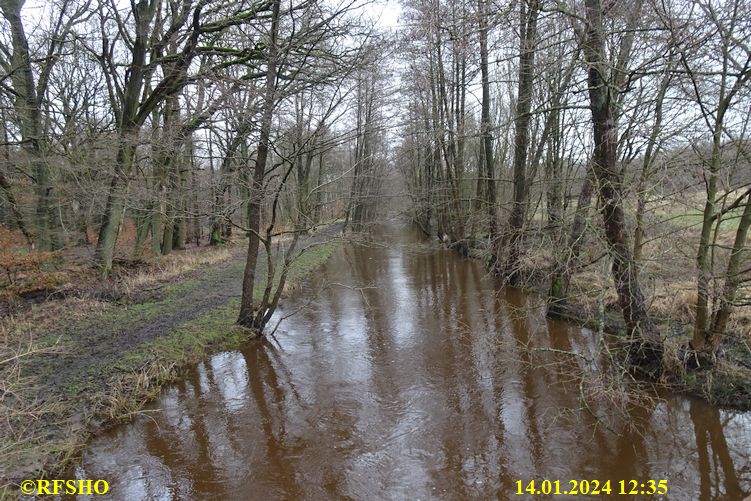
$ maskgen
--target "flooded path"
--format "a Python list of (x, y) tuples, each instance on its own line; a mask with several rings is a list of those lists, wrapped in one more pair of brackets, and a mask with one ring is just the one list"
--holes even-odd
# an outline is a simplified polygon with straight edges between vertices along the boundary
[[(165, 390), (158, 401), (132, 424), (119, 427), (92, 442), (75, 474), (80, 478), (107, 479), (114, 499), (362, 500), (469, 499), (529, 499), (533, 496), (516, 494), (518, 480), (561, 480), (561, 489), (569, 489), (569, 479), (611, 480), (612, 494), (595, 497), (601, 499), (741, 500), (751, 492), (751, 415), (720, 411), (698, 400), (676, 397), (635, 408), (629, 422), (614, 420), (609, 431), (582, 407), (578, 382), (571, 374), (584, 359), (555, 351), (574, 352), (587, 356), (595, 350), (597, 336), (585, 330), (545, 318), (543, 306), (515, 290), (501, 289), (484, 275), (482, 264), (431, 246), (409, 227), (392, 224), (369, 246), (347, 245), (337, 252), (306, 288), (284, 302), (280, 315), (296, 314), (285, 320), (275, 335), (278, 342), (253, 343), (243, 352), (220, 353), (193, 369), (183, 381)], [(668, 493), (664, 496), (616, 496), (619, 481), (667, 480)]]

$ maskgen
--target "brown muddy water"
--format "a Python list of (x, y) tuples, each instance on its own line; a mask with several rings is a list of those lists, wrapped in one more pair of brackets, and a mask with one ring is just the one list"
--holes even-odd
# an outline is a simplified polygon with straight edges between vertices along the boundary
[[(531, 494), (517, 494), (517, 481), (559, 480), (562, 492), (572, 488), (571, 480), (610, 480), (612, 493), (598, 496), (555, 496), (570, 499), (740, 500), (751, 492), (751, 415), (722, 411), (694, 399), (672, 396), (633, 408), (628, 420), (612, 415), (608, 407), (591, 398), (591, 413), (583, 409), (577, 374), (589, 366), (585, 359), (597, 350), (598, 336), (590, 331), (545, 318), (543, 304), (514, 290), (501, 288), (483, 274), (483, 264), (435, 247), (406, 225), (392, 223), (369, 246), (347, 245), (340, 249), (308, 285), (284, 302), (280, 316), (290, 315), (275, 334), (277, 342), (253, 343), (241, 352), (222, 352), (191, 370), (183, 381), (170, 387), (132, 424), (121, 426), (91, 442), (75, 475), (79, 478), (106, 479), (110, 484), (109, 498), (127, 500), (152, 499), (322, 500), (531, 499)], [(667, 481), (668, 494), (662, 496), (618, 495), (621, 479), (629, 491), (632, 482)], [(580, 353), (583, 357), (561, 354), (553, 350)]]

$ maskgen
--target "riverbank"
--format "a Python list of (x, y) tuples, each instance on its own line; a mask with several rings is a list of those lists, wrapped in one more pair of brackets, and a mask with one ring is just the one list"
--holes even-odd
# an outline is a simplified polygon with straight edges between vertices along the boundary
[[(658, 383), (673, 392), (699, 397), (714, 405), (727, 409), (746, 411), (751, 410), (751, 355), (746, 337), (742, 332), (732, 331), (727, 335), (720, 353), (714, 360), (705, 360), (696, 367), (688, 367), (696, 364), (685, 350), (690, 337), (688, 329), (679, 327), (680, 319), (660, 316), (654, 317), (664, 337), (663, 373)], [(582, 302), (571, 302), (549, 309), (548, 317), (575, 323), (594, 330), (600, 329), (624, 339), (626, 330), (624, 321), (619, 310), (611, 306), (599, 311)]]
[[(659, 383), (674, 392), (703, 398), (710, 403), (724, 408), (745, 411), (751, 410), (751, 304), (736, 308), (716, 359), (691, 363), (686, 347), (690, 341), (694, 317), (695, 284), (685, 278), (685, 271), (693, 266), (687, 258), (664, 262), (658, 259), (660, 249), (647, 246), (645, 263), (641, 274), (650, 288), (645, 291), (648, 308), (664, 339), (663, 372)], [(572, 283), (569, 297), (559, 305), (548, 307), (548, 316), (618, 336), (624, 337), (626, 330), (606, 261), (602, 260), (599, 264), (584, 267), (572, 276)], [(546, 299), (549, 291), (549, 278), (553, 261), (549, 251), (543, 251), (544, 246), (539, 246), (536, 250), (525, 257), (524, 272), (527, 278), (522, 288)], [(472, 248), (469, 257), (485, 260), (484, 248)], [(584, 247), (583, 255), (598, 255), (595, 248)]]
[[(183, 369), (215, 352), (236, 349), (253, 337), (253, 333), (234, 325), (238, 309), (246, 246), (242, 240), (219, 251), (208, 249), (205, 259), (195, 256), (195, 268), (183, 267), (181, 274), (156, 274), (153, 280), (144, 276), (132, 277), (128, 284), (132, 293), (120, 296), (114, 301), (77, 297), (41, 302), (18, 314), (4, 317), (0, 326), (2, 353), (0, 364), (3, 398), (0, 407), (2, 422), (10, 424), (0, 432), (0, 500), (17, 496), (15, 486), (21, 479), (49, 477), (65, 468), (79, 453), (91, 436), (117, 423), (130, 420), (141, 411), (143, 405), (157, 396), (162, 386), (177, 379)], [(293, 262), (285, 290), (293, 290), (305, 277), (328, 259), (338, 244), (335, 239), (323, 240), (324, 231), (316, 237), (318, 242)], [(259, 269), (259, 281), (265, 274), (265, 269)]]

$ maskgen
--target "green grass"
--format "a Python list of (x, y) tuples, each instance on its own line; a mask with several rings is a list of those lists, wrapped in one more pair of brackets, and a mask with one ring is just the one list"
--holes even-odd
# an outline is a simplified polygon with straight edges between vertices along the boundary
[[(673, 226), (681, 228), (694, 228), (700, 232), (703, 221), (703, 210), (695, 208), (686, 209), (679, 207), (671, 207), (670, 209), (660, 211), (659, 213), (662, 219)], [(742, 207), (729, 212), (723, 216), (720, 226), (720, 231), (724, 232), (737, 230), (742, 212)]]
[[(700, 231), (703, 220), (703, 212), (706, 201), (706, 194), (702, 191), (680, 195), (670, 201), (668, 205), (664, 205), (659, 199), (652, 201), (663, 206), (654, 211), (662, 221), (666, 222), (675, 227), (682, 228), (690, 228)], [(720, 227), (721, 232), (735, 231), (738, 227), (743, 210), (743, 205), (723, 215)], [(740, 190), (730, 193), (720, 190), (717, 194), (716, 210), (721, 211), (723, 207), (723, 197), (725, 197), (724, 202), (729, 204), (740, 194)]]
[(241, 330), (234, 325), (240, 303), (239, 299), (232, 299), (227, 303), (207, 313), (175, 327), (167, 333), (143, 344), (134, 349), (124, 353), (116, 366), (121, 370), (138, 370), (148, 363), (174, 364), (180, 366), (200, 360), (212, 352), (235, 349), (243, 342), (249, 339), (248, 333), (241, 335)]
[[(181, 365), (203, 359), (207, 354), (219, 351), (235, 349), (249, 339), (249, 334), (243, 329), (235, 325), (240, 305), (240, 298), (233, 298), (225, 304), (187, 322), (180, 324), (164, 335), (143, 344), (137, 348), (124, 354), (118, 366), (128, 369), (141, 367), (150, 360)], [(326, 243), (309, 249), (293, 262), (289, 271), (285, 289), (289, 290), (293, 289), (314, 270), (326, 262), (339, 245), (335, 243)], [(260, 301), (263, 294), (263, 287), (257, 285), (254, 290), (254, 301)], [(278, 285), (278, 273), (274, 285)]]

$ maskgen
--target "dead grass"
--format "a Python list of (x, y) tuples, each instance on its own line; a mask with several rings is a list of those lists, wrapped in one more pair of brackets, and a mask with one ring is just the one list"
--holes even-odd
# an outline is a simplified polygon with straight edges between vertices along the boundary
[(107, 394), (103, 396), (103, 400), (99, 414), (103, 415), (106, 422), (126, 422), (131, 420), (140, 410), (145, 403), (155, 399), (162, 385), (174, 381), (178, 374), (177, 362), (162, 363), (153, 361), (140, 368), (129, 373), (118, 377), (111, 385)]
[(126, 274), (118, 282), (127, 295), (135, 290), (155, 283), (169, 281), (204, 266), (211, 266), (231, 258), (231, 251), (229, 247), (223, 246), (221, 247), (210, 247), (194, 248), (155, 258), (149, 262), (147, 267), (132, 274)]
[(24, 343), (17, 339), (12, 339), (3, 335), (0, 339), (0, 424), (0, 465), (7, 467), (13, 465), (22, 468), (37, 468), (43, 466), (48, 446), (42, 423), (53, 421), (60, 418), (63, 405), (58, 402), (45, 401), (37, 397), (36, 386), (37, 382), (33, 378), (22, 375), (21, 362), (32, 355), (49, 354), (58, 351), (57, 346), (38, 347), (31, 336)]
[(649, 308), (653, 315), (664, 318), (679, 318), (685, 321), (692, 322), (694, 317), (694, 309), (697, 299), (696, 284), (689, 281), (679, 281), (672, 282), (663, 282), (656, 286), (652, 295), (649, 299)]

